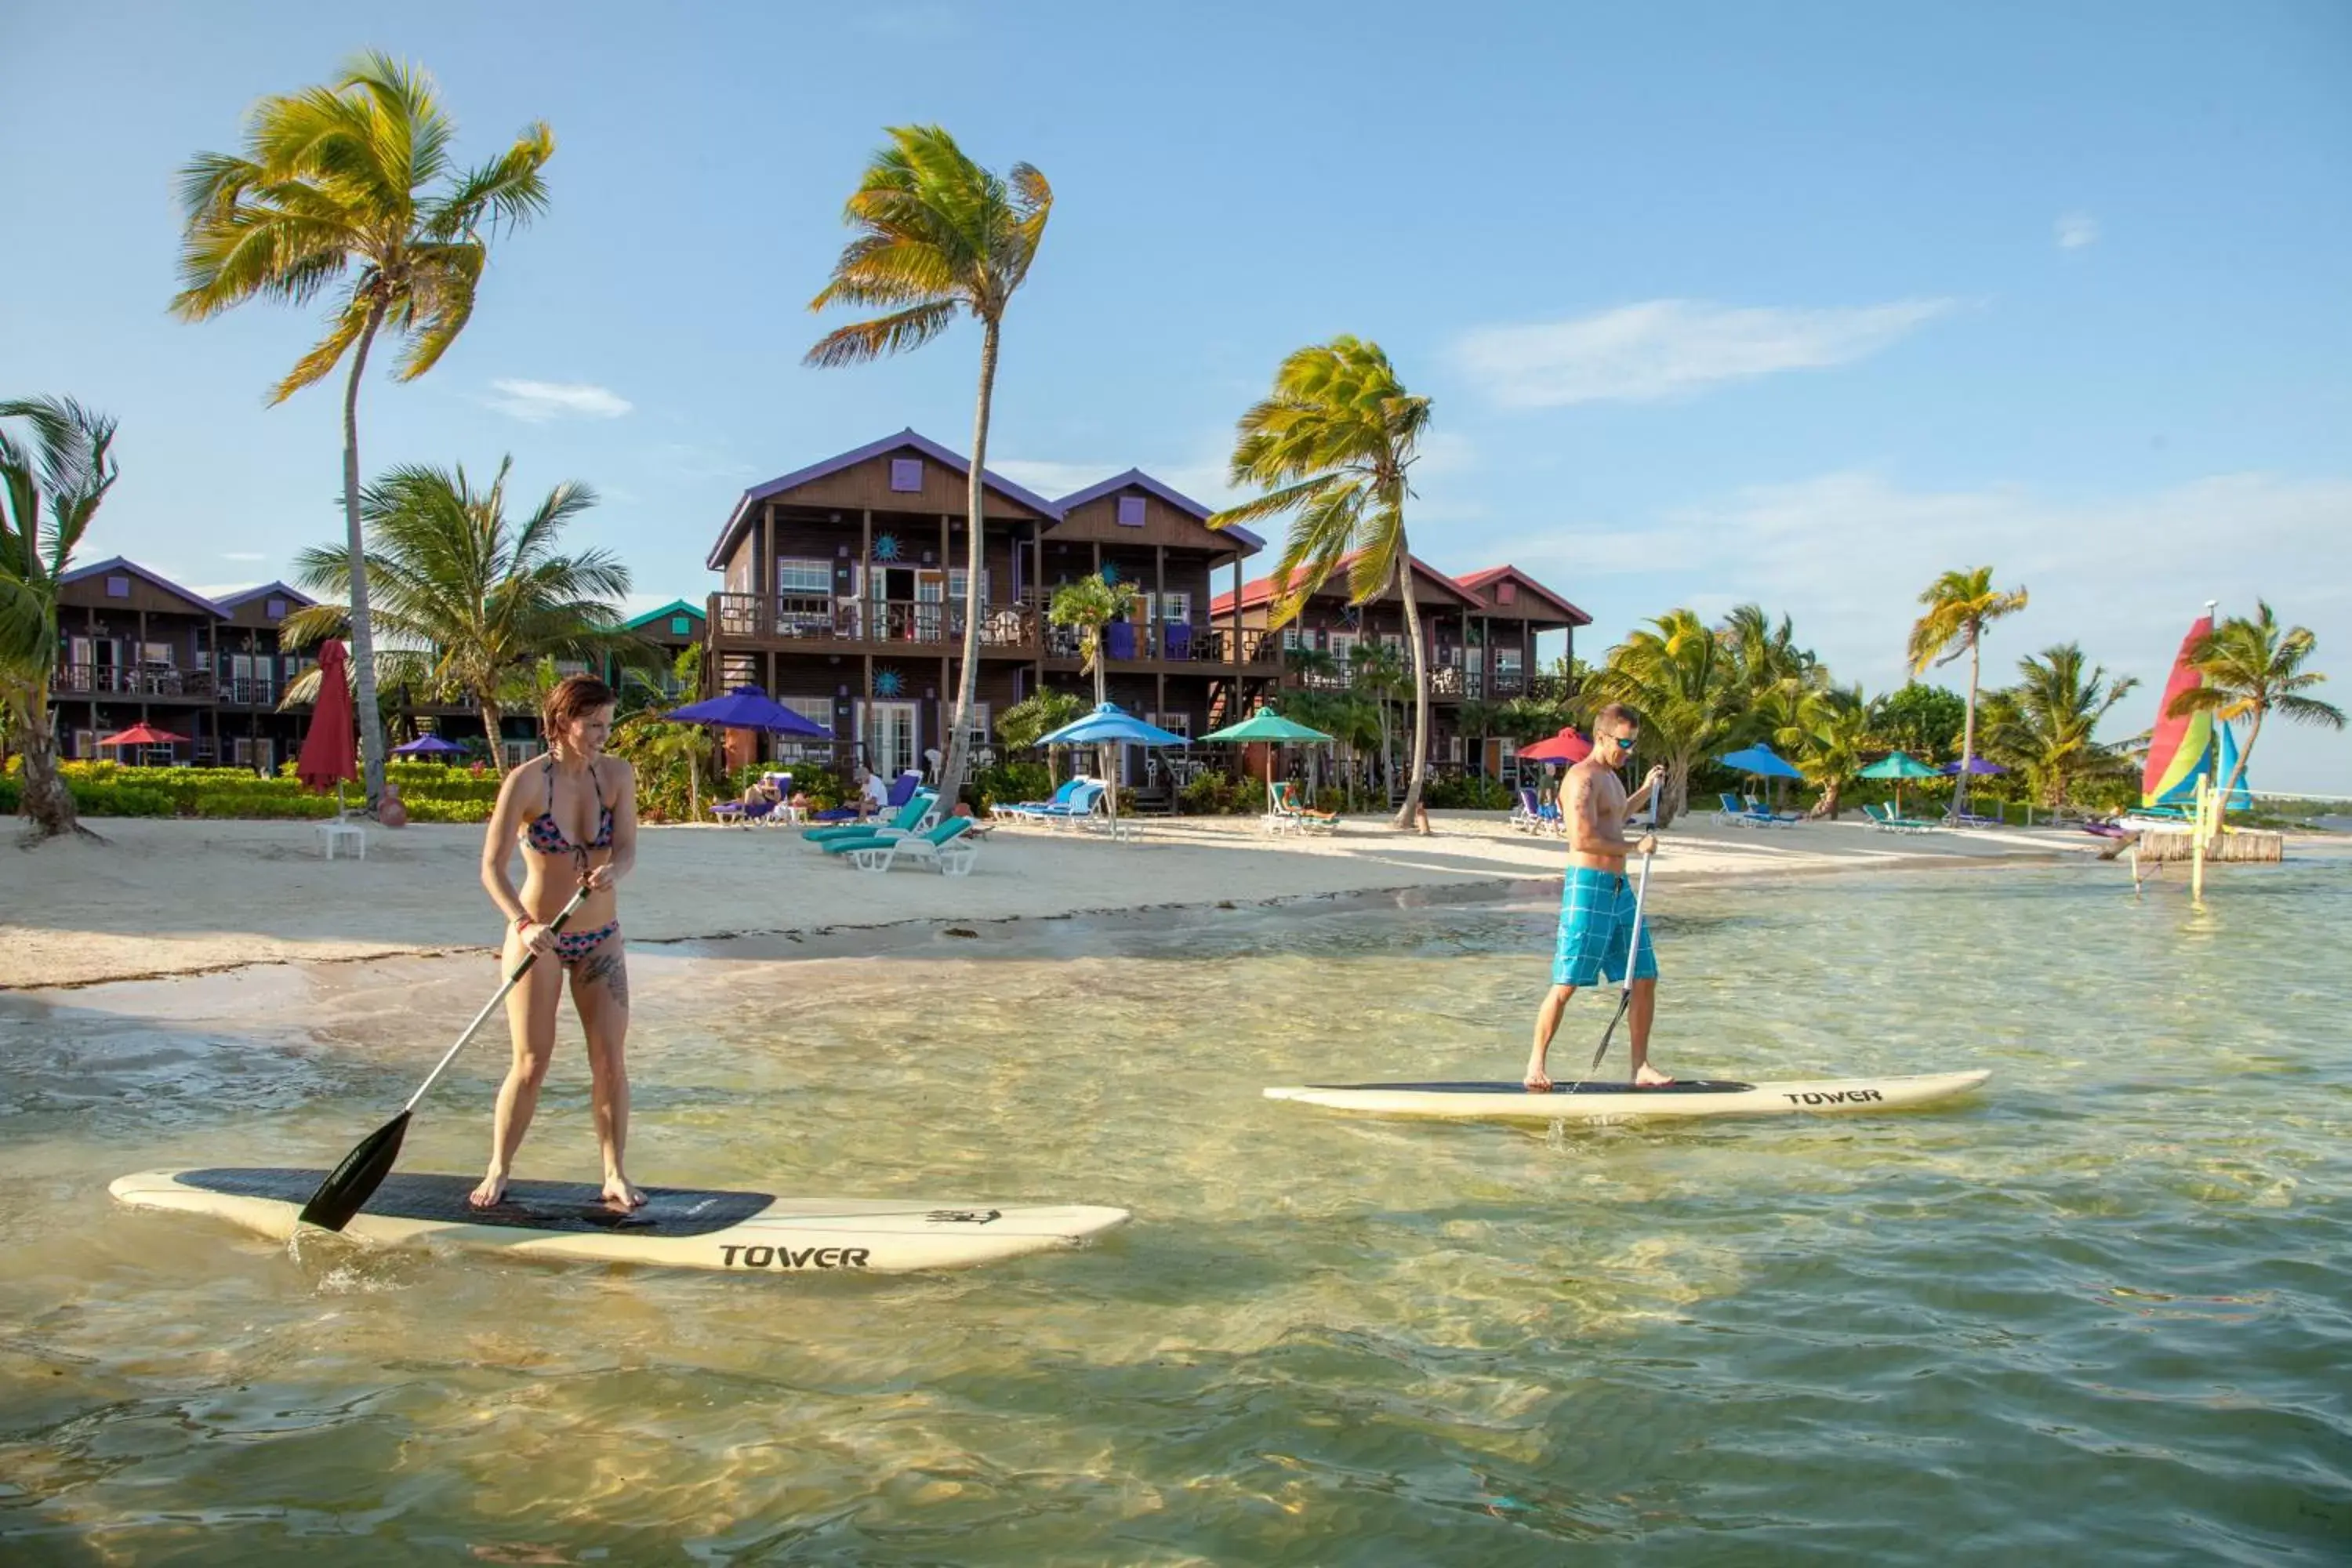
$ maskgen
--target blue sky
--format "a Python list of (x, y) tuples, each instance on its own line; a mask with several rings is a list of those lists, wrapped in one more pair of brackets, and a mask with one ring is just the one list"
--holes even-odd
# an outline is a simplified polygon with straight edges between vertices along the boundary
[[(74, 394), (121, 416), (125, 472), (93, 542), (201, 588), (261, 581), (339, 529), (339, 395), (323, 386), (271, 409), (264, 394), (317, 331), (302, 312), (256, 305), (203, 327), (172, 321), (175, 168), (196, 150), (232, 148), (252, 100), (323, 79), (355, 48), (385, 47), (436, 73), (473, 162), (538, 118), (557, 133), (551, 216), (503, 244), (466, 338), (426, 381), (363, 392), (363, 462), (514, 460), (524, 491), (583, 479), (604, 495), (576, 537), (623, 554), (647, 605), (711, 588), (701, 557), (744, 486), (905, 426), (968, 447), (975, 331), (877, 367), (816, 373), (798, 362), (824, 324), (804, 310), (842, 241), (838, 207), (885, 124), (936, 121), (989, 164), (1037, 163), (1058, 196), (1043, 258), (1009, 316), (992, 465), (1054, 494), (1137, 464), (1214, 504), (1234, 420), (1288, 349), (1345, 331), (1377, 339), (1438, 409), (1413, 517), (1419, 552), (1460, 571), (1512, 559), (1591, 612), (1589, 655), (1669, 606), (1762, 602), (1851, 679), (1893, 686), (1916, 593), (1942, 568), (1990, 563), (2034, 601), (1989, 645), (1990, 675), (2058, 640), (2145, 679), (2113, 733), (2144, 726), (2171, 650), (2202, 599), (2249, 611), (2257, 593), (2318, 634), (2337, 702), (2352, 706), (2352, 8), (2335, 4), (1577, 6), (970, 5), (404, 6), (394, 16), (294, 5), (95, 3), (0, 19), (11, 243), (0, 248), (0, 388)], [(2274, 726), (2257, 762), (2258, 785), (2352, 793), (2352, 739)]]

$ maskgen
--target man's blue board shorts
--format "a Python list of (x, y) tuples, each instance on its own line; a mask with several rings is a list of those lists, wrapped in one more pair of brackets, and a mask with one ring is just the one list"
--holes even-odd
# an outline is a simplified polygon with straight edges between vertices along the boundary
[[(1567, 868), (1552, 976), (1553, 984), (1583, 987), (1596, 984), (1603, 975), (1612, 984), (1623, 981), (1628, 950), (1634, 924), (1636, 895), (1629, 880), (1622, 875), (1583, 867)], [(1645, 921), (1633, 957), (1633, 978), (1654, 980), (1659, 973)]]

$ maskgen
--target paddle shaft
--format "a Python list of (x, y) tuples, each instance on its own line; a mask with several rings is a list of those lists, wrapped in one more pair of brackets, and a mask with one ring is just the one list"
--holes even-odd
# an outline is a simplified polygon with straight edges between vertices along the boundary
[[(452, 1061), (533, 966), (541, 955), (536, 949), (527, 951), (522, 960), (453, 1044), (404, 1106), (403, 1114), (412, 1111)], [(590, 889), (584, 883), (546, 927), (551, 934), (560, 934), (568, 921), (588, 896)]]
[(1636, 891), (1636, 905), (1629, 936), (1624, 975), (1621, 989), (1620, 1000), (1589, 1067), (1577, 1081), (1579, 1087), (1597, 1070), (1605, 1058), (1618, 1023), (1622, 1020), (1629, 1006), (1637, 963), (1645, 904), (1646, 888), (1653, 855), (1646, 852), (1643, 857)]

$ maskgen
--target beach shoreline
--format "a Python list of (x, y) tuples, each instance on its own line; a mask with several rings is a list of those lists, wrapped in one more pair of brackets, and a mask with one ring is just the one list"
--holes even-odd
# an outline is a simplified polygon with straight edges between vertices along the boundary
[[(1404, 835), (1368, 818), (1329, 837), (1267, 838), (1249, 818), (1151, 820), (1131, 844), (1042, 828), (1007, 827), (992, 836), (972, 877), (947, 879), (918, 869), (864, 875), (805, 848), (792, 831), (689, 826), (643, 829), (639, 864), (623, 895), (624, 925), (632, 945), (655, 946), (1011, 921), (1033, 921), (1221, 907), (1282, 906), (1347, 898), (1499, 897), (1559, 882), (1565, 843), (1512, 831), (1500, 813), (1433, 813), (1433, 836)], [(455, 824), (368, 830), (368, 858), (323, 860), (313, 824), (116, 819), (100, 826), (107, 841), (61, 843), (0, 856), (0, 991), (65, 989), (281, 963), (328, 963), (489, 952), (499, 932), (476, 878), (481, 829)], [(1769, 830), (1719, 826), (1702, 816), (1684, 819), (1662, 837), (1657, 874), (1687, 884), (1768, 876), (1844, 875), (2093, 856), (2101, 841), (2049, 831), (1961, 831), (1891, 839), (1856, 820)]]

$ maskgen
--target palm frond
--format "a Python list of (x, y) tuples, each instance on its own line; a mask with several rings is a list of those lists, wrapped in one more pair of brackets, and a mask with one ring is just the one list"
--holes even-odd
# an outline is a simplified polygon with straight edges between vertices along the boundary
[(917, 348), (943, 333), (952, 323), (956, 305), (951, 301), (929, 301), (887, 316), (839, 328), (822, 338), (804, 356), (803, 363), (813, 366), (828, 367), (865, 363)]

